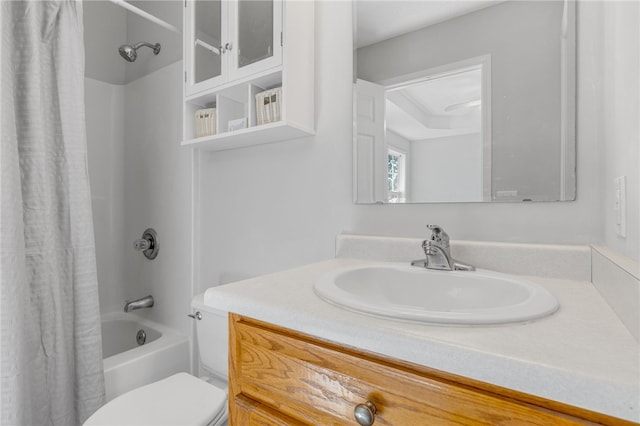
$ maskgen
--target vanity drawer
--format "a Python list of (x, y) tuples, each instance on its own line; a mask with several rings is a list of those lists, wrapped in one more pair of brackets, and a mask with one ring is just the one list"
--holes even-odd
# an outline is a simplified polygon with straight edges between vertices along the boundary
[(258, 426), (304, 426), (304, 423), (300, 423), (293, 419), (285, 416), (270, 408), (240, 395), (235, 398), (234, 405), (234, 410), (231, 416), (233, 420), (230, 424)]
[(324, 342), (301, 334), (231, 314), (230, 320), (231, 333), (230, 358), (230, 397), (232, 424), (244, 424), (233, 420), (234, 398), (246, 398), (306, 424), (357, 424), (353, 414), (355, 405), (370, 401), (378, 408), (374, 425), (438, 425), (442, 424), (529, 425), (551, 425), (590, 424), (589, 420), (604, 423), (618, 423), (616, 419), (527, 395), (525, 399), (515, 399), (520, 393), (477, 382), (485, 387), (469, 386), (470, 379), (451, 380), (458, 377), (401, 362)]

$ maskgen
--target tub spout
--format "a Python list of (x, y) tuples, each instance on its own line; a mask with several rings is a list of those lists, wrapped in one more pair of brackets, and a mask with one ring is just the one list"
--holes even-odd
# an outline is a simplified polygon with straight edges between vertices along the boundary
[(124, 308), (124, 312), (129, 312), (137, 309), (146, 308), (151, 308), (154, 304), (154, 300), (152, 296), (148, 294), (148, 296), (132, 301), (126, 301)]

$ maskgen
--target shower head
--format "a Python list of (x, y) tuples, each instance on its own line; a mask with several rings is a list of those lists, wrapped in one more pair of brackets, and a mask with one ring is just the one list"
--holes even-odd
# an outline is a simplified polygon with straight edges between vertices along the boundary
[(119, 52), (122, 57), (129, 62), (134, 62), (137, 57), (137, 49), (143, 46), (149, 47), (153, 49), (154, 54), (159, 54), (161, 47), (160, 43), (153, 44), (145, 42), (140, 42), (133, 45), (134, 46), (128, 45), (123, 45), (119, 47)]

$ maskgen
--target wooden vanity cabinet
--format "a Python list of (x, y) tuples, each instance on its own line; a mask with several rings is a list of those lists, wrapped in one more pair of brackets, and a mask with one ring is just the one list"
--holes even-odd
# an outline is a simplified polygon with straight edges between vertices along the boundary
[(293, 331), (230, 313), (229, 425), (357, 425), (354, 415), (354, 406), (370, 401), (377, 409), (374, 425), (546, 425), (605, 424), (633, 424), (628, 422), (589, 411), (439, 371), (324, 341)]

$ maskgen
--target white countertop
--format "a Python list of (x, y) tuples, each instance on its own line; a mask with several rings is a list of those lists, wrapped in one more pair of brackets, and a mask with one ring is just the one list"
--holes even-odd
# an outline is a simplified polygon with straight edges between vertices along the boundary
[(372, 263), (366, 260), (341, 258), (208, 289), (205, 295), (205, 303), (215, 308), (239, 314), (328, 340), (452, 373), (632, 421), (640, 422), (640, 356), (639, 345), (590, 282), (548, 278), (526, 277), (547, 289), (559, 299), (560, 309), (549, 317), (527, 323), (493, 326), (437, 326), (379, 318), (345, 310), (323, 301), (312, 290), (314, 280), (323, 274), (336, 268)]

